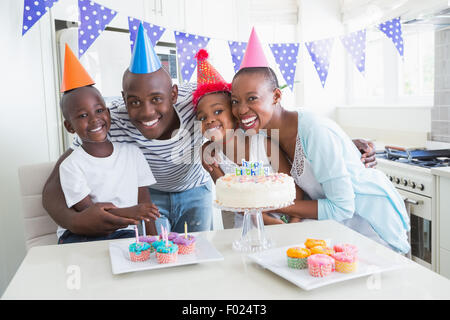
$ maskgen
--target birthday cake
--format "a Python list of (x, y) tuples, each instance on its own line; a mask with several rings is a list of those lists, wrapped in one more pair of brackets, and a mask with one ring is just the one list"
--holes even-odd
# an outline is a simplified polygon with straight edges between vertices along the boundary
[(278, 207), (283, 205), (292, 203), (296, 196), (295, 185), (293, 178), (283, 173), (272, 173), (261, 175), (240, 175), (228, 174), (216, 180), (216, 202), (222, 206), (232, 208), (251, 208)]

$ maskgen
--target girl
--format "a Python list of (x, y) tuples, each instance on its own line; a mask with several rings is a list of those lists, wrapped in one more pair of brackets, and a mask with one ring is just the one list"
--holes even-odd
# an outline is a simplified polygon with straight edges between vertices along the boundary
[(410, 228), (408, 215), (402, 198), (382, 172), (373, 169), (365, 168), (360, 159), (361, 155), (351, 140), (336, 123), (330, 120), (318, 117), (308, 112), (301, 111), (297, 112), (285, 110), (280, 104), (282, 95), (275, 73), (266, 65), (241, 68), (233, 78), (231, 99), (233, 115), (240, 121), (240, 126), (245, 130), (253, 129), (257, 132), (266, 128), (269, 138), (274, 129), (278, 129), (280, 150), (286, 154), (292, 167), (290, 172), (296, 183), (312, 200), (296, 200), (294, 205), (281, 211), (300, 218), (322, 219), (334, 219), (372, 239), (403, 253), (407, 253), (410, 249), (406, 233)]
[[(263, 161), (264, 166), (272, 167), (269, 159), (275, 146), (266, 138), (257, 134), (250, 135), (247, 139), (241, 130), (237, 128), (237, 120), (232, 116), (230, 96), (231, 85), (225, 82), (219, 73), (206, 60), (209, 54), (202, 48), (196, 55), (198, 62), (197, 89), (193, 94), (193, 102), (196, 113), (197, 120), (201, 122), (202, 135), (209, 140), (202, 148), (203, 162), (205, 168), (210, 174), (214, 182), (220, 177), (227, 173), (234, 173), (235, 169), (242, 158), (251, 161)], [(279, 152), (274, 154), (275, 161), (278, 161), (278, 171), (289, 174), (290, 166), (286, 159)], [(263, 214), (264, 224), (275, 224), (284, 223), (276, 213), (270, 215)], [(242, 215), (234, 213), (234, 227), (238, 227), (242, 222)], [(303, 196), (301, 189), (297, 187), (297, 198), (302, 200)], [(209, 161), (216, 160), (218, 166), (209, 166)], [(293, 217), (289, 222), (298, 222), (301, 218)], [(228, 212), (223, 212), (223, 218), (226, 219)], [(212, 155), (213, 159), (208, 158), (208, 154)], [(265, 146), (267, 140), (267, 152)]]

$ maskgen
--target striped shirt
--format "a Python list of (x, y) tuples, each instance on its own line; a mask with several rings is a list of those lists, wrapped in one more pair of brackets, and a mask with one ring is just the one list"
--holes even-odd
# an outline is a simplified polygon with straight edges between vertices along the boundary
[[(165, 140), (147, 139), (140, 133), (130, 121), (126, 107), (122, 98), (115, 99), (110, 102), (109, 107), (111, 115), (111, 126), (108, 136), (111, 141), (116, 142), (132, 143), (140, 148), (147, 160), (154, 176), (157, 182), (150, 187), (154, 189), (167, 192), (180, 192), (206, 184), (211, 179), (209, 175), (202, 166), (200, 158), (200, 152), (203, 139), (201, 132), (201, 126), (196, 120), (195, 114), (192, 102), (192, 93), (196, 88), (196, 84), (184, 84), (179, 86), (177, 103), (173, 106), (180, 120), (180, 128), (174, 131), (172, 138)], [(80, 146), (80, 141), (76, 135), (72, 148)]]

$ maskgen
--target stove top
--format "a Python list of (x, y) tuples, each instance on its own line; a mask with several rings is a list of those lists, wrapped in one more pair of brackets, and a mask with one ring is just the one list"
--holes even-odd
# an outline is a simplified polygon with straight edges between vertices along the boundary
[(396, 162), (408, 164), (425, 168), (450, 167), (450, 149), (431, 150), (423, 149), (407, 149), (396, 147), (392, 147), (386, 146), (385, 150), (377, 152), (376, 157), (381, 159), (385, 159)]

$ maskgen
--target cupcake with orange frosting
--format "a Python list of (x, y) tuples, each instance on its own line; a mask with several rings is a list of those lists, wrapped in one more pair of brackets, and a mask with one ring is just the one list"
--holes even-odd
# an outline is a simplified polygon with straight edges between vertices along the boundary
[(287, 253), (287, 260), (288, 266), (289, 268), (298, 269), (303, 269), (307, 268), (307, 259), (311, 254), (310, 250), (306, 248), (298, 247), (292, 247), (287, 250), (286, 255)]
[(306, 248), (310, 249), (314, 247), (319, 246), (326, 247), (327, 245), (325, 241), (323, 240), (317, 239), (313, 239), (307, 238), (304, 244), (306, 247)]
[(335, 253), (335, 252), (336, 251), (329, 247), (320, 246), (317, 246), (310, 248), (311, 254), (325, 254), (330, 256)]
[(357, 256), (348, 252), (338, 252), (332, 255), (332, 256), (335, 260), (335, 271), (338, 272), (345, 273), (349, 273), (353, 272), (357, 270)]

